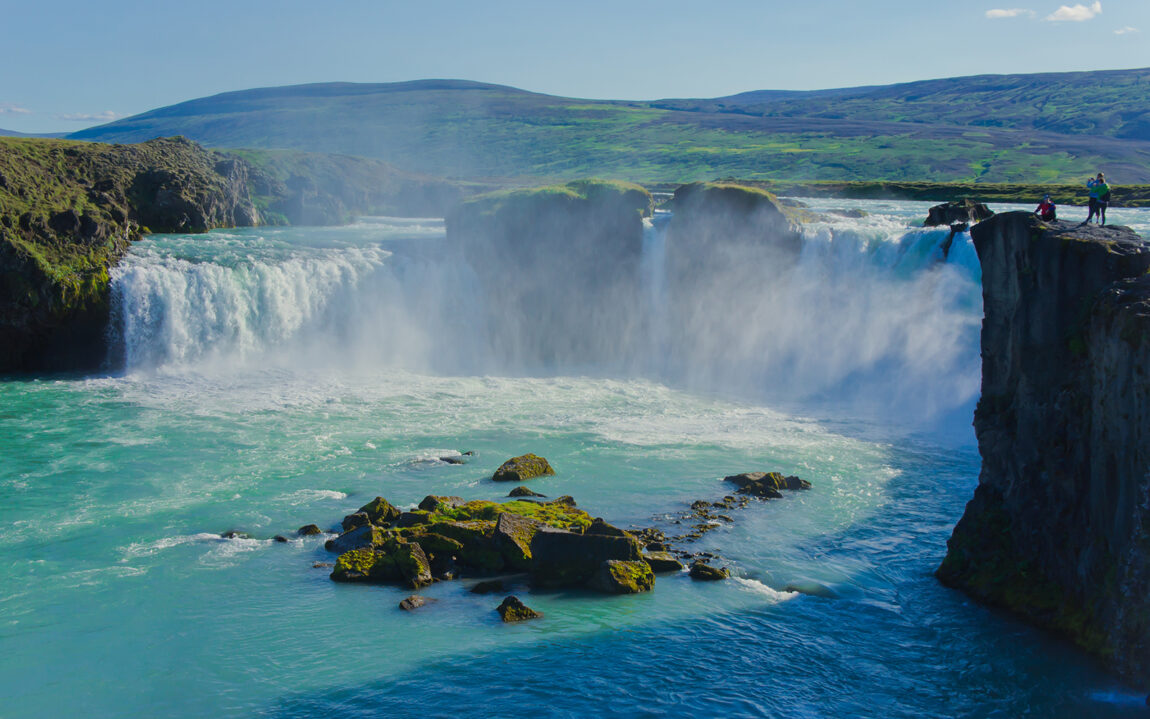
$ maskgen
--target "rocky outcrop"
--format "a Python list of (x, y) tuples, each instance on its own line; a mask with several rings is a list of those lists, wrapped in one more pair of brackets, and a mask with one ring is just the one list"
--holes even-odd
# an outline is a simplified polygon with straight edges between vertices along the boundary
[(973, 201), (968, 198), (961, 201), (953, 201), (931, 207), (924, 225), (930, 227), (934, 226), (976, 223), (994, 216), (994, 212), (989, 209), (985, 204)]
[(982, 265), (985, 318), (982, 333), (983, 384), (974, 424), (983, 461), (978, 487), (948, 543), (947, 555), (937, 573), (942, 582), (1064, 635), (1101, 658), (1112, 669), (1143, 688), (1150, 687), (1150, 327), (1150, 247), (1130, 230), (1041, 222), (1027, 213), (1012, 211), (976, 225), (971, 232)]
[(640, 297), (639, 274), (643, 236), (643, 218), (652, 212), (652, 197), (641, 187), (626, 183), (590, 180), (556, 186), (491, 193), (469, 199), (447, 217), (447, 239), (456, 243), (484, 286), (485, 324), (491, 345), (505, 365), (601, 360), (607, 354), (603, 348), (623, 346), (634, 328), (621, 318), (620, 307), (633, 307)]

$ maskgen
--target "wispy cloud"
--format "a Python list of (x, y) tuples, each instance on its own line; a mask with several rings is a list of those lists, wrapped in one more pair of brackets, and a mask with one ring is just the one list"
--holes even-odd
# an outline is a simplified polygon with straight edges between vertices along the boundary
[(995, 9), (987, 10), (985, 14), (986, 18), (991, 19), (1013, 18), (1021, 16), (1034, 17), (1034, 11), (1028, 9), (1018, 8), (1013, 8), (1009, 9)]
[(1102, 13), (1101, 1), (1096, 1), (1088, 6), (1081, 4), (1077, 4), (1072, 6), (1064, 5), (1044, 19), (1048, 21), (1060, 22), (1067, 21), (1080, 22), (1090, 20)]
[(10, 103), (0, 103), (0, 115), (22, 115), (31, 114), (32, 111), (26, 108)]
[(1120, 29), (1115, 30), (1113, 34), (1120, 35), (1124, 35), (1138, 33), (1141, 31), (1137, 28), (1127, 26)]
[(120, 118), (122, 115), (110, 110), (97, 113), (76, 113), (60, 114), (56, 115), (56, 119), (64, 121), (87, 122), (110, 122)]

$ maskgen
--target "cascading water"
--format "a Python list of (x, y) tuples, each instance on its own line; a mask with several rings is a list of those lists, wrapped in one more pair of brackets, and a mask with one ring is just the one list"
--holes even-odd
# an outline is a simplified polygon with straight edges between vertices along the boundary
[[(947, 230), (907, 228), (905, 214), (877, 214), (858, 219), (839, 217), (805, 227), (802, 254), (792, 269), (752, 268), (748, 277), (706, 277), (705, 292), (693, 294), (689, 308), (671, 312), (666, 258), (677, 249), (666, 241), (667, 214), (646, 223), (638, 281), (643, 285), (632, 303), (622, 302), (596, 328), (607, 341), (590, 338), (595, 365), (553, 352), (546, 363), (513, 367), (501, 362), (482, 326), (487, 293), (442, 239), (441, 224), (424, 222), (414, 234), (388, 220), (331, 230), (245, 231), (202, 237), (155, 238), (138, 248), (114, 274), (114, 354), (129, 371), (314, 365), (476, 374), (601, 372), (644, 376), (705, 391), (779, 402), (821, 402), (826, 406), (918, 420), (968, 406), (979, 388), (977, 338), (981, 312), (977, 262), (967, 234), (957, 236), (946, 260), (941, 256)], [(386, 241), (363, 229), (391, 229)], [(557, 335), (576, 330), (545, 326)]]

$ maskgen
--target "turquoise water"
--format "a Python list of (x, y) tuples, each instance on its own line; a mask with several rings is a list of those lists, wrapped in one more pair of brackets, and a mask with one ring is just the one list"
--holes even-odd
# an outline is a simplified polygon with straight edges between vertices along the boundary
[[(727, 348), (726, 370), (747, 366), (779, 333), (804, 331), (809, 349), (763, 358), (764, 371), (726, 378), (707, 366), (707, 351), (670, 346), (654, 331), (624, 369), (502, 368), (484, 352), (482, 327), (470, 312), (484, 294), (443, 242), (440, 222), (371, 219), (349, 228), (233, 231), (197, 237), (157, 236), (139, 244), (117, 275), (117, 355), (127, 366), (101, 376), (0, 381), (0, 568), (0, 717), (82, 713), (86, 716), (655, 716), (1142, 716), (1144, 699), (1107, 676), (1078, 651), (938, 585), (931, 575), (977, 478), (979, 462), (968, 421), (977, 390), (978, 275), (968, 238), (961, 236), (946, 263), (937, 262), (938, 232), (905, 228), (925, 203), (856, 203), (872, 216), (808, 229), (808, 244), (782, 309), (744, 307), (738, 317), (719, 316), (728, 298), (715, 296), (716, 323), (746, 328), (747, 344)], [(583, 508), (618, 525), (667, 527), (694, 500), (723, 496), (722, 475), (760, 468), (799, 474), (815, 488), (731, 512), (734, 523), (707, 534), (696, 547), (721, 554), (736, 579), (701, 585), (684, 576), (660, 576), (654, 593), (624, 598), (513, 588), (544, 620), (505, 627), (493, 610), (502, 597), (471, 595), (472, 580), (436, 584), (421, 592), (440, 601), (413, 614), (398, 611), (401, 588), (335, 585), (315, 562), (333, 561), (319, 537), (277, 544), (271, 538), (312, 522), (326, 528), (379, 493), (404, 506), (432, 493), (496, 500), (508, 489), (487, 479), (502, 460), (530, 450), (548, 457), (559, 473), (531, 484), (539, 492), (574, 495)], [(818, 583), (830, 597), (787, 592), (792, 583)], [(436, 459), (469, 449), (479, 454), (460, 466)], [(651, 270), (651, 306), (633, 310), (658, 313), (657, 267)], [(834, 306), (818, 299), (820, 284), (839, 289)], [(248, 532), (252, 539), (220, 539), (231, 528)], [(1144, 210), (1123, 221), (1149, 228)]]

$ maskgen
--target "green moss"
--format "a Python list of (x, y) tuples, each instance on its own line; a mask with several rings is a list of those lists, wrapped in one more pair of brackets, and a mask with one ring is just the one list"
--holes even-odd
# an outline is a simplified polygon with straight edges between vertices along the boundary
[(397, 568), (394, 558), (386, 552), (366, 548), (351, 550), (340, 555), (336, 562), (331, 575), (331, 579), (338, 582), (384, 582), (394, 580), (397, 575)]

